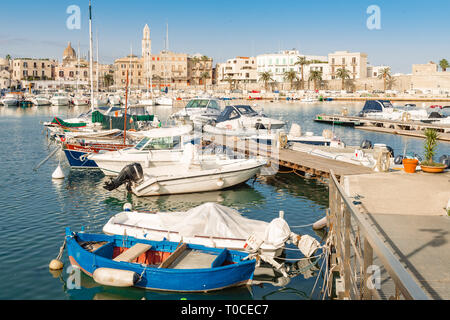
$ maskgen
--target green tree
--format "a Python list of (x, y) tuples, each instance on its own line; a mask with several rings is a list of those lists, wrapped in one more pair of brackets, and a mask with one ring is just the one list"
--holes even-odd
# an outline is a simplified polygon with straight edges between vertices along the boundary
[(292, 91), (294, 81), (298, 80), (298, 78), (296, 72), (293, 70), (289, 70), (291, 71), (286, 71), (284, 74), (284, 79), (290, 83), (290, 87)]
[(268, 86), (269, 82), (273, 81), (271, 73), (268, 71), (260, 73), (260, 82), (261, 80), (264, 84), (265, 89), (268, 90)]
[(442, 59), (439, 63), (440, 66), (443, 72), (446, 72), (446, 69), (450, 67), (449, 63), (446, 59)]
[(379, 73), (378, 77), (379, 79), (383, 79), (384, 83), (384, 91), (386, 91), (389, 78), (390, 80), (392, 76), (391, 75), (390, 68), (383, 68)]
[(314, 85), (314, 91), (318, 90), (317, 89), (317, 83), (321, 83), (322, 81), (322, 72), (318, 71), (311, 71), (310, 74), (308, 81), (313, 81)]
[(305, 58), (307, 57), (298, 57), (297, 63), (296, 61), (294, 64), (295, 65), (300, 65), (301, 69), (301, 78), (302, 90), (304, 90), (304, 67), (307, 65), (311, 64), (311, 61), (309, 61)]
[(424, 147), (425, 155), (424, 153), (425, 160), (422, 164), (429, 165), (433, 165), (433, 157), (434, 157), (436, 153), (437, 141), (439, 136), (436, 130), (428, 128), (424, 131), (425, 139)]
[(114, 80), (113, 75), (109, 74), (105, 74), (104, 77), (104, 83), (106, 87), (109, 87), (113, 85), (114, 84)]
[(350, 79), (350, 71), (349, 71), (344, 67), (342, 68), (337, 69), (336, 73), (336, 77), (340, 79), (341, 79), (342, 82), (341, 83), (342, 85), (341, 86), (342, 90), (345, 90), (345, 81), (346, 79)]
[(10, 54), (7, 54), (5, 58), (6, 60), (10, 61), (12, 59)]

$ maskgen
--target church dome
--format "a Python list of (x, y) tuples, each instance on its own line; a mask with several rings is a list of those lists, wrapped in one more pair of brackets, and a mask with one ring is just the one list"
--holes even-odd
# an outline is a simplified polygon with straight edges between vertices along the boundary
[(76, 58), (76, 54), (75, 50), (71, 47), (71, 41), (70, 43), (69, 41), (68, 46), (64, 51), (63, 55), (63, 59), (71, 59)]

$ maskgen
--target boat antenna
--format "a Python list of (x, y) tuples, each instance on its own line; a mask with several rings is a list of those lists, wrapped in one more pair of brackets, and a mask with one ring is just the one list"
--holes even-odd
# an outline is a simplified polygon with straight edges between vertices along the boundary
[(94, 93), (93, 86), (94, 88), (93, 77), (93, 47), (92, 28), (92, 11), (91, 0), (89, 0), (89, 23), (90, 43), (90, 53), (89, 51), (90, 57), (90, 74), (91, 94), (91, 110), (94, 111)]

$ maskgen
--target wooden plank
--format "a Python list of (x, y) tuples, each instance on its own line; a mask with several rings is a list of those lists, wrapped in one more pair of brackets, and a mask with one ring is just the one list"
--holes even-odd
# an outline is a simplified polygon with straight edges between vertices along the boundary
[(168, 268), (187, 248), (187, 244), (183, 244), (174, 251), (159, 267), (160, 268)]
[(119, 262), (131, 262), (136, 259), (141, 255), (150, 250), (152, 246), (146, 244), (138, 243), (114, 259), (114, 261)]

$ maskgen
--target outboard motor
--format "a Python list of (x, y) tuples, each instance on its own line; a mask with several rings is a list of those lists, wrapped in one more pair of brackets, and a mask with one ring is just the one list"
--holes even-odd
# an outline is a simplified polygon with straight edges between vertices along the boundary
[(112, 179), (108, 182), (105, 183), (104, 188), (109, 191), (112, 191), (118, 188), (123, 184), (127, 183), (127, 190), (130, 191), (132, 182), (138, 182), (143, 179), (143, 169), (140, 163), (134, 163), (123, 168), (123, 169), (116, 178)]
[(372, 149), (373, 147), (372, 142), (368, 140), (364, 140), (361, 144), (360, 148), (361, 147), (363, 149)]
[(439, 158), (439, 163), (443, 164), (447, 166), (447, 168), (450, 168), (450, 156), (448, 155), (444, 155)]

